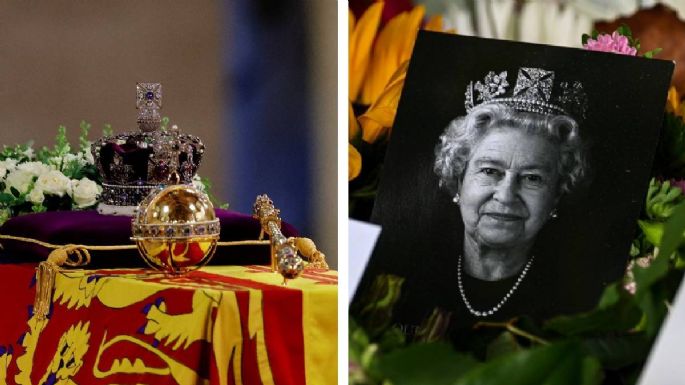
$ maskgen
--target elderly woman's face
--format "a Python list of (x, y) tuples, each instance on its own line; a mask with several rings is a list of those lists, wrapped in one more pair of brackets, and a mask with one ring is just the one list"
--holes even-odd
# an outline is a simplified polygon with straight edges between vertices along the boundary
[(461, 198), (460, 207), (465, 227), (466, 234), (480, 245), (496, 248), (518, 246), (532, 241), (545, 223), (557, 202), (558, 194), (558, 174), (559, 148), (554, 144), (540, 136), (528, 134), (509, 127), (503, 127), (490, 132), (474, 148), (466, 169), (460, 193)]

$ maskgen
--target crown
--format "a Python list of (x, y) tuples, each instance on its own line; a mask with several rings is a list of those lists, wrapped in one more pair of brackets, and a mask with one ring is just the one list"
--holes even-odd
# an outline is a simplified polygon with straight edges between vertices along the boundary
[(138, 110), (138, 132), (129, 132), (101, 138), (92, 144), (91, 151), (102, 180), (103, 191), (100, 199), (105, 205), (118, 206), (136, 206), (152, 191), (161, 185), (191, 183), (200, 164), (204, 150), (204, 145), (198, 137), (182, 133), (174, 126), (167, 130), (162, 127), (159, 110), (162, 106), (162, 86), (158, 83), (136, 83), (136, 106)]
[(489, 72), (482, 81), (470, 82), (466, 89), (465, 98), (465, 105), (467, 114), (477, 106), (489, 104), (503, 104), (520, 111), (554, 115), (562, 114), (572, 116), (577, 122), (585, 119), (587, 108), (587, 98), (582, 85), (579, 81), (560, 81), (555, 78), (555, 72), (537, 68), (522, 67), (518, 71), (516, 82), (513, 89), (507, 80), (507, 71), (503, 71), (498, 74), (493, 71)]

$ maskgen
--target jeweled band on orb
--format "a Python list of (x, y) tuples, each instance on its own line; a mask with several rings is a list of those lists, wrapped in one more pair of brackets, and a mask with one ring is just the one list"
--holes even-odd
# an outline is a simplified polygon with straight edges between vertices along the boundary
[(189, 237), (214, 238), (218, 239), (220, 234), (220, 223), (219, 219), (209, 221), (189, 223), (144, 224), (133, 224), (132, 231), (132, 240), (144, 239), (150, 240), (161, 239), (159, 240), (188, 239)]

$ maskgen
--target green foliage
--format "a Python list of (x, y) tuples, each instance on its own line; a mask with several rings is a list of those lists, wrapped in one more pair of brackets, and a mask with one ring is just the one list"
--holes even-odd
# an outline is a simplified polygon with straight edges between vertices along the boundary
[(161, 130), (166, 131), (168, 130), (170, 121), (170, 118), (165, 116), (161, 120)]
[(617, 282), (606, 287), (598, 307), (588, 312), (572, 315), (564, 315), (555, 317), (547, 321), (544, 326), (544, 330), (556, 332), (564, 336), (571, 336), (594, 335), (605, 332), (612, 332), (624, 330), (628, 330), (637, 325), (642, 316), (638, 307), (631, 295), (619, 288)]
[(111, 125), (112, 124), (104, 124), (103, 131), (102, 129), (103, 136), (107, 137), (108, 136), (112, 136), (113, 134), (113, 129)]
[(229, 209), (229, 203), (223, 202), (216, 197), (216, 195), (212, 193), (212, 189), (213, 185), (209, 178), (205, 177), (201, 177), (198, 182), (202, 185), (202, 189), (207, 195), (214, 206), (223, 209)]
[(68, 140), (66, 136), (66, 128), (63, 124), (58, 127), (58, 133), (56, 136), (55, 140), (54, 153), (53, 151), (54, 156), (63, 156), (71, 152), (71, 147)]
[(643, 57), (648, 58), (653, 58), (663, 50), (662, 48), (656, 48), (654, 49), (644, 53), (643, 56)]
[(595, 29), (590, 33), (592, 34), (582, 34), (581, 39), (582, 44), (585, 45), (589, 39), (591, 39), (596, 40), (599, 34), (599, 31)]
[(599, 384), (603, 377), (599, 360), (586, 352), (582, 345), (576, 341), (566, 341), (521, 351), (499, 357), (487, 363), (480, 365), (471, 370), (454, 382), (455, 385), (499, 385), (503, 384), (512, 385), (546, 384), (563, 385), (590, 385)]
[(449, 385), (462, 376), (477, 365), (477, 361), (468, 355), (457, 352), (448, 344), (436, 342), (428, 344), (415, 344), (404, 349), (396, 350), (378, 358), (378, 370), (384, 374), (384, 378), (388, 379), (394, 385), (430, 384), (441, 385)]
[(648, 218), (654, 220), (663, 221), (670, 217), (671, 217), (676, 206), (684, 201), (685, 197), (679, 187), (671, 186), (669, 181), (660, 182), (653, 178), (651, 178), (645, 203), (645, 212)]
[(88, 135), (91, 128), (91, 124), (86, 122), (85, 120), (81, 120), (80, 126), (81, 132), (79, 138), (79, 147), (81, 152), (90, 152), (91, 143), (88, 139)]
[(11, 147), (4, 145), (3, 149), (0, 153), (0, 160), (14, 159), (20, 162), (28, 161), (30, 158), (30, 152), (29, 150), (32, 144), (30, 141), (29, 143), (25, 144), (19, 144)]

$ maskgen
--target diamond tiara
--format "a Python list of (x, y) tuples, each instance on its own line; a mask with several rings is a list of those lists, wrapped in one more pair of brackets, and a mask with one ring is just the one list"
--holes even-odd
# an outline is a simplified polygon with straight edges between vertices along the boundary
[(465, 107), (467, 113), (479, 106), (490, 104), (503, 104), (520, 111), (551, 115), (569, 115), (577, 121), (585, 120), (587, 108), (587, 97), (582, 84), (578, 81), (559, 81), (555, 83), (555, 72), (538, 68), (523, 67), (519, 69), (514, 87), (512, 88), (507, 80), (507, 70), (497, 73), (493, 71), (488, 72), (483, 81), (471, 82), (467, 86), (465, 94)]

